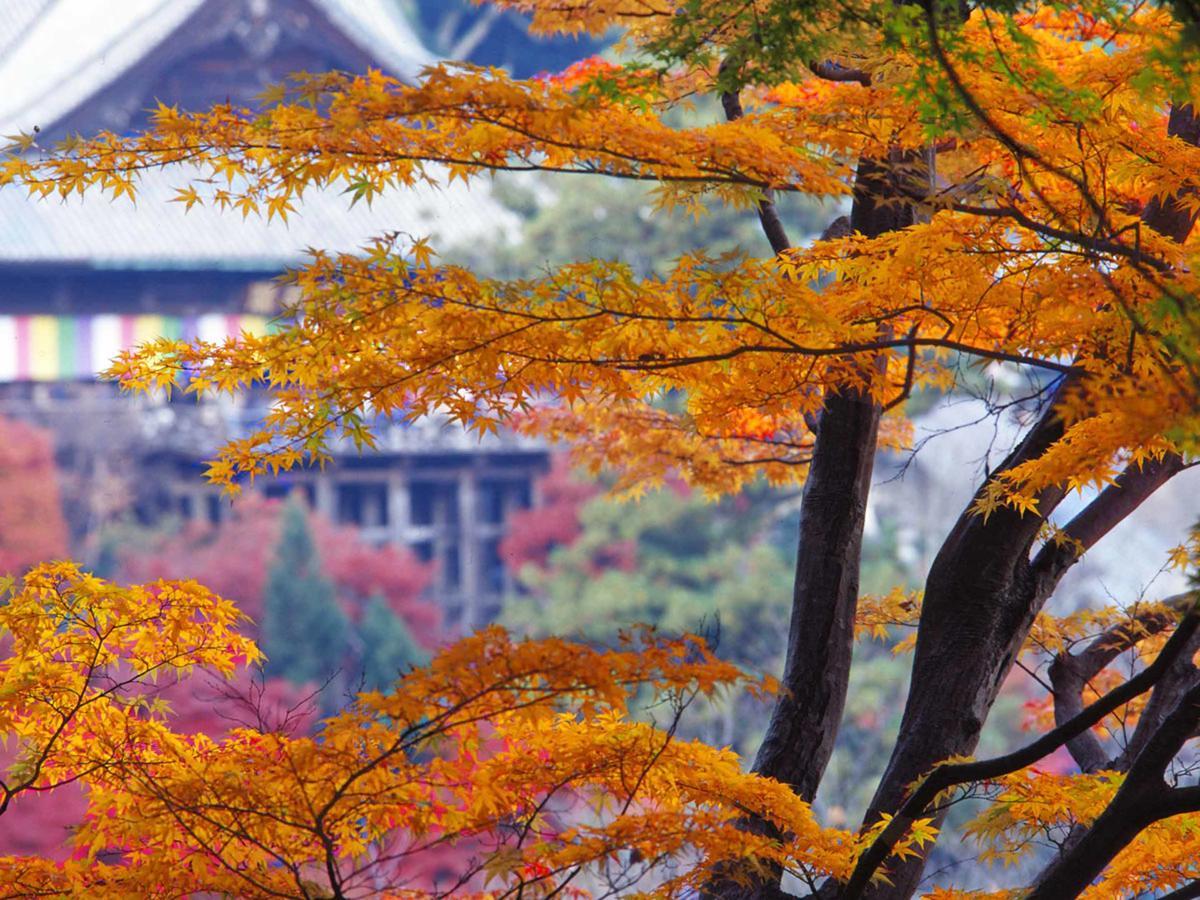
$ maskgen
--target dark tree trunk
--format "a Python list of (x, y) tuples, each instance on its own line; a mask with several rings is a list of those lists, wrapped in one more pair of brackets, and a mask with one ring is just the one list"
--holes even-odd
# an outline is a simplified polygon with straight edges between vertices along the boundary
[[(986, 520), (969, 509), (962, 514), (936, 556), (928, 576), (918, 632), (910, 690), (893, 753), (864, 821), (872, 823), (883, 813), (898, 810), (914, 780), (944, 758), (972, 753), (990, 708), (1038, 609), (1028, 558), (1043, 520), (1062, 498), (1062, 491), (1051, 491), (1040, 497), (1041, 515), (1021, 514), (1010, 509), (997, 510)], [(1063, 431), (1051, 407), (1003, 465), (1001, 471), (1042, 453)], [(917, 857), (889, 863), (888, 876), (893, 884), (876, 886), (868, 897), (911, 897), (921, 877), (924, 859)]]
[(753, 770), (792, 785), (800, 796), (811, 803), (831, 753), (844, 706), (850, 669), (863, 528), (879, 420), (879, 405), (855, 395), (837, 394), (826, 399), (812, 462), (803, 493), (792, 615), (781, 692)]
[[(811, 802), (830, 758), (845, 704), (851, 663), (865, 515), (876, 448), (881, 408), (876, 400), (851, 389), (827, 394), (821, 411), (816, 440), (802, 498), (792, 610), (781, 690), (753, 770), (791, 785), (802, 798)], [(912, 195), (897, 189), (896, 178), (908, 178), (914, 170), (927, 172), (919, 155), (905, 154), (886, 163), (863, 159), (858, 164), (850, 227), (869, 238), (913, 224), (913, 207), (894, 198)], [(779, 887), (781, 873), (776, 871), (710, 885), (707, 894), (727, 898), (776, 898), (784, 896)], [(747, 822), (747, 827), (765, 829), (762, 822)]]
[[(1008, 508), (994, 512), (986, 521), (968, 508), (958, 520), (931, 565), (921, 614), (910, 688), (897, 743), (866, 816), (867, 825), (900, 807), (912, 782), (946, 757), (972, 754), (988, 714), (1039, 610), (1078, 555), (1073, 550), (1045, 547), (1031, 562), (1030, 554), (1042, 523), (1064, 497), (1062, 489), (1049, 489), (1039, 499), (1038, 515), (1022, 515)], [(1180, 469), (1179, 457), (1169, 457), (1161, 463), (1129, 470), (1066, 527), (1089, 548)], [(867, 895), (874, 900), (901, 900), (916, 893), (926, 860), (918, 854), (903, 860), (890, 859), (887, 873), (892, 884), (878, 884)], [(1064, 431), (1052, 405), (1001, 467), (1001, 471), (1040, 456)], [(1195, 214), (1174, 198), (1166, 202), (1149, 204), (1144, 216), (1147, 226), (1182, 242), (1194, 224)], [(1172, 109), (1168, 133), (1195, 145), (1200, 139), (1200, 123), (1190, 106)], [(1075, 379), (1067, 378), (1059, 392), (1076, 389)]]
[[(850, 390), (830, 394), (825, 400), (802, 500), (793, 603), (782, 689), (753, 770), (792, 785), (803, 799), (812, 801), (831, 754), (844, 707), (851, 663), (863, 531), (881, 411), (875, 399)], [(901, 177), (902, 158), (886, 164), (864, 159), (858, 165), (850, 228), (870, 238), (913, 224), (912, 206), (897, 202), (896, 178)]]
[[(1010, 510), (997, 511), (986, 520), (968, 510), (959, 519), (930, 569), (918, 632), (912, 681), (897, 743), (865, 820), (869, 823), (901, 806), (910, 784), (936, 764), (950, 756), (971, 754), (975, 749), (982, 726), (1035, 618), (1063, 575), (1080, 556), (1050, 543), (1030, 560), (1030, 552), (1043, 518), (1062, 500), (1062, 490), (1045, 491), (1040, 499), (1041, 514), (1021, 516)], [(1183, 468), (1181, 458), (1170, 455), (1159, 462), (1131, 468), (1066, 525), (1063, 531), (1083, 548), (1090, 547)], [(916, 891), (925, 864), (922, 856), (890, 861), (888, 872), (892, 885), (877, 885), (866, 895), (873, 898), (908, 898)], [(1007, 461), (1004, 468), (1039, 455), (1062, 431), (1051, 407)]]

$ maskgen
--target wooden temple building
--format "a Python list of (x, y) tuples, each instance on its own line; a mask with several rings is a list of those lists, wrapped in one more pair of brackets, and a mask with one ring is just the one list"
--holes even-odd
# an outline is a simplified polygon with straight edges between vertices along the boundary
[[(171, 204), (179, 174), (148, 172), (136, 202), (95, 197), (33, 201), (16, 189), (0, 190), (0, 414), (27, 418), (54, 430), (69, 518), (76, 536), (118, 514), (218, 520), (229, 512), (229, 502), (201, 479), (202, 461), (223, 440), (252, 428), (263, 411), (261, 396), (205, 401), (123, 397), (94, 375), (120, 350), (157, 335), (212, 338), (265, 328), (283, 299), (276, 275), (302, 260), (305, 246), (351, 251), (376, 234), (397, 230), (432, 235), (435, 244), (455, 243), (513, 223), (512, 215), (475, 190), (469, 196), (461, 186), (396, 192), (353, 208), (340, 192), (313, 193), (287, 224)], [(0, 16), (0, 135), (34, 131), (46, 146), (69, 133), (124, 132), (143, 124), (157, 101), (198, 109), (220, 102), (246, 103), (292, 71), (380, 69), (413, 80), (432, 59), (390, 0), (6, 0)], [(511, 511), (534, 504), (534, 482), (548, 459), (544, 447), (508, 434), (481, 440), (445, 423), (425, 421), (412, 426), (387, 426), (376, 454), (339, 453), (335, 465), (258, 483), (253, 488), (275, 496), (295, 490), (333, 521), (358, 526), (371, 541), (405, 543), (440, 566), (435, 593), (447, 606), (448, 619), (470, 626), (485, 620), (508, 585), (497, 547)]]

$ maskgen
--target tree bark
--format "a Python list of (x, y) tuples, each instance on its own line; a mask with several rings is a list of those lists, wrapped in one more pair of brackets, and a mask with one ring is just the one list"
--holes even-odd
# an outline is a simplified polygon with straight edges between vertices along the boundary
[[(1050, 490), (1039, 497), (1039, 514), (1023, 514), (1007, 508), (995, 511), (986, 521), (969, 507), (961, 515), (934, 560), (927, 579), (915, 650), (911, 684), (894, 751), (864, 819), (868, 824), (900, 808), (912, 783), (939, 762), (954, 755), (969, 755), (976, 746), (982, 726), (1038, 609), (1027, 558), (1046, 515), (1062, 500), (1063, 490)], [(1052, 405), (1001, 467), (1000, 473), (1040, 454), (1062, 435), (1063, 427)], [(907, 898), (915, 892), (924, 868), (923, 856), (889, 861), (888, 876), (892, 883), (874, 886), (866, 895), (872, 898)]]
[[(851, 389), (827, 395), (802, 499), (792, 613), (781, 693), (753, 767), (755, 771), (792, 785), (803, 799), (812, 801), (831, 754), (844, 707), (851, 663), (863, 532), (881, 410), (878, 402)], [(863, 158), (858, 164), (850, 228), (870, 238), (913, 224), (912, 205), (897, 202), (894, 182), (905, 159), (882, 163)]]
[(829, 759), (844, 706), (850, 670), (863, 530), (879, 420), (879, 406), (870, 400), (845, 392), (827, 398), (802, 500), (793, 603), (782, 689), (754, 764), (754, 770), (791, 785), (804, 800), (812, 800)]
[[(1177, 628), (1150, 665), (1053, 729), (1016, 751), (987, 760), (939, 764), (921, 781), (894, 816), (861, 854), (848, 881), (835, 889), (840, 900), (860, 900), (891, 851), (916, 820), (923, 817), (932, 803), (948, 788), (997, 779), (1032, 765), (1087, 731), (1119, 708), (1152, 688), (1160, 688), (1177, 663), (1191, 650), (1200, 626), (1200, 610), (1191, 602)], [(832, 897), (835, 891), (821, 892)]]
[[(1121, 654), (1129, 650), (1146, 637), (1160, 632), (1175, 623), (1175, 612), (1192, 609), (1196, 602), (1194, 593), (1184, 593), (1163, 601), (1169, 612), (1156, 611), (1137, 616), (1131, 621), (1112, 626), (1096, 637), (1079, 654), (1061, 653), (1051, 662), (1048, 673), (1051, 684), (1056, 727), (1071, 720), (1084, 709), (1083, 691), (1097, 675)], [(1068, 750), (1081, 771), (1087, 773), (1108, 770), (1125, 771), (1151, 735), (1155, 733), (1184, 692), (1190, 688), (1190, 681), (1197, 673), (1191, 659), (1200, 648), (1200, 635), (1195, 637), (1155, 688), (1124, 751), (1113, 760), (1092, 730), (1084, 731), (1067, 743)]]
[[(829, 393), (824, 400), (802, 498), (792, 610), (781, 689), (753, 770), (793, 786), (798, 795), (811, 803), (831, 756), (845, 704), (851, 665), (865, 517), (882, 406), (871, 396), (849, 389)], [(924, 159), (912, 153), (884, 162), (862, 159), (858, 164), (850, 223), (851, 229), (871, 238), (914, 223), (913, 207), (894, 198), (911, 195), (898, 190), (895, 179), (910, 176), (903, 168), (920, 166)], [(782, 872), (772, 871), (708, 886), (708, 895), (729, 898), (776, 898), (784, 896), (779, 886)], [(767, 213), (775, 213), (769, 201), (759, 206), (764, 228), (778, 251)], [(741, 112), (729, 98), (724, 98), (727, 114)], [(749, 822), (747, 827), (764, 829), (762, 822)]]
[[(986, 521), (969, 507), (959, 518), (933, 562), (927, 580), (914, 657), (912, 679), (896, 745), (864, 820), (868, 824), (900, 808), (912, 782), (946, 757), (972, 754), (987, 716), (1036, 615), (1079, 554), (1046, 550), (1030, 562), (1030, 554), (1042, 523), (1064, 497), (1063, 488), (1043, 491), (1037, 515), (1022, 515), (1010, 509), (995, 511)], [(1071, 522), (1091, 546), (1182, 468), (1176, 456), (1159, 463), (1128, 472)], [(875, 885), (866, 895), (874, 900), (900, 900), (915, 894), (925, 867), (925, 856), (889, 860), (888, 876), (892, 883)], [(1053, 403), (1002, 465), (1000, 472), (1042, 455), (1064, 432)], [(1148, 205), (1143, 218), (1148, 227), (1182, 242), (1195, 224), (1195, 213), (1175, 199)], [(1195, 145), (1200, 139), (1200, 121), (1189, 105), (1172, 109), (1167, 133)], [(1068, 375), (1055, 398), (1077, 387), (1076, 377)]]
[(1144, 828), (1156, 821), (1200, 808), (1200, 787), (1170, 788), (1162, 778), (1167, 766), (1200, 724), (1200, 686), (1194, 686), (1181, 697), (1179, 702), (1138, 754), (1111, 803), (1079, 839), (1047, 868), (1027, 896), (1027, 900), (1069, 900), (1081, 894), (1103, 871), (1116, 855), (1133, 841)]

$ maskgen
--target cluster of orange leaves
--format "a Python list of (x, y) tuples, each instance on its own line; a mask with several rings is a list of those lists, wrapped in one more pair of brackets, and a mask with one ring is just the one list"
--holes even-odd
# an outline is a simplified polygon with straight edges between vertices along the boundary
[[(1031, 845), (1049, 841), (1063, 843), (1076, 825), (1090, 825), (1107, 807), (1124, 779), (1123, 773), (1104, 771), (1088, 774), (1057, 774), (1041, 771), (1033, 767), (1000, 779), (993, 787), (993, 802), (970, 825), (967, 832), (982, 845), (981, 859), (1006, 866), (1015, 865), (1026, 856)], [(1194, 816), (1173, 816), (1150, 825), (1105, 869), (1104, 878), (1081, 895), (1089, 900), (1119, 900), (1182, 888), (1200, 878), (1200, 846)], [(979, 896), (1000, 900), (1019, 897), (1021, 891), (1000, 891), (976, 895), (947, 891), (937, 897)]]
[[(579, 262), (524, 281), (497, 282), (436, 261), (425, 240), (388, 236), (352, 256), (315, 253), (294, 276), (304, 298), (275, 332), (215, 345), (157, 341), (118, 361), (111, 373), (133, 390), (185, 383), (187, 391), (232, 391), (265, 380), (277, 401), (262, 431), (227, 446), (208, 474), (221, 485), (321, 458), (335, 436), (370, 445), (374, 414), (413, 419), (436, 408), (481, 431), (511, 424), (556, 437), (585, 437), (575, 452), (594, 467), (616, 458), (626, 461), (625, 487), (654, 484), (672, 469), (712, 493), (734, 491), (760, 471), (777, 483), (802, 479), (812, 436), (805, 425), (830, 389), (862, 390), (886, 405), (883, 446), (902, 446), (909, 437), (902, 401), (914, 391), (952, 386), (955, 358), (1017, 363), (1086, 376), (1062, 406), (1071, 428), (1048, 453), (991, 481), (978, 509), (986, 515), (1002, 504), (1030, 510), (1046, 485), (1102, 486), (1127, 462), (1159, 458), (1195, 430), (1196, 386), (1172, 359), (1175, 319), (1146, 329), (1164, 299), (1200, 293), (1190, 243), (1181, 246), (1138, 226), (1138, 211), (1154, 198), (1176, 195), (1200, 204), (1200, 152), (1165, 134), (1165, 96), (1138, 86), (1137, 73), (1163, 68), (1159, 51), (1175, 32), (1165, 12), (1146, 7), (1099, 47), (1092, 24), (1064, 15), (1032, 14), (1016, 22), (1021, 35), (1074, 93), (1100, 98), (1088, 115), (1047, 120), (1044, 96), (1017, 84), (1007, 69), (1027, 51), (986, 12), (975, 13), (964, 31), (979, 57), (959, 73), (1011, 139), (969, 125), (940, 138), (935, 182), (918, 202), (924, 220), (871, 241), (857, 234), (787, 251), (772, 260), (686, 256), (663, 277), (639, 278), (617, 261)], [(193, 114), (162, 106), (146, 134), (72, 140), (56, 154), (12, 156), (0, 176), (44, 197), (97, 188), (116, 196), (135, 193), (138, 173), (147, 167), (181, 166), (179, 200), (286, 218), (305, 191), (341, 185), (355, 203), (422, 180), (474, 179), (501, 169), (589, 173), (656, 182), (664, 205), (690, 205), (703, 194), (750, 206), (768, 189), (837, 198), (851, 193), (856, 159), (926, 146), (928, 138), (906, 90), (916, 62), (894, 54), (882, 59), (871, 86), (811, 79), (746, 96), (752, 109), (737, 121), (692, 127), (673, 126), (666, 114), (712, 82), (702, 69), (590, 90), (612, 67), (591, 65), (565, 78), (515, 80), (500, 71), (448, 65), (431, 68), (415, 86), (379, 74), (305, 76), (270, 93), (259, 111), (224, 106)], [(622, 22), (637, 30), (664, 24), (643, 2), (603, 4), (515, 3), (552, 29)], [(663, 396), (684, 397), (680, 409), (667, 409)]]
[[(414, 896), (645, 890), (657, 896), (678, 896), (734, 862), (780, 865), (809, 877), (846, 877), (863, 838), (817, 825), (809, 808), (784, 785), (744, 773), (734, 753), (674, 737), (675, 714), (691, 699), (746, 680), (736, 668), (714, 658), (697, 638), (666, 640), (642, 630), (611, 650), (558, 641), (514, 642), (499, 628), (484, 630), (443, 650), (428, 667), (407, 673), (390, 692), (363, 694), (310, 736), (239, 728), (222, 738), (172, 732), (168, 707), (152, 698), (156, 675), (204, 667), (224, 675), (261, 658), (255, 646), (234, 630), (241, 617), (231, 604), (191, 582), (117, 588), (64, 563), (38, 567), (8, 593), (0, 618), (11, 645), (0, 667), (0, 731), (20, 752), (4, 778), (5, 799), (78, 781), (85, 786), (89, 813), (72, 838), (77, 853), (64, 863), (34, 858), (0, 858), (0, 880), (15, 892), (142, 898), (212, 892), (246, 896)], [(454, 848), (456, 863), (437, 885), (420, 878), (422, 855), (442, 847)], [(737, 827), (744, 814), (760, 815), (786, 836), (775, 840)], [(637, 697), (659, 697), (660, 725), (630, 715)], [(928, 827), (912, 840), (929, 840)]]

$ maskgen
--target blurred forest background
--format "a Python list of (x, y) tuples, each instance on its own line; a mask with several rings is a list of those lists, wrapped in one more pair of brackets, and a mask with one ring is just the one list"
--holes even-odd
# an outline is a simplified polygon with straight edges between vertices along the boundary
[[(173, 513), (148, 519), (108, 469), (88, 466), (41, 420), (10, 404), (0, 407), (0, 571), (15, 572), (40, 560), (72, 556), (118, 582), (191, 577), (235, 601), (253, 620), (252, 630), (270, 659), (260, 677), (229, 686), (194, 683), (163, 686), (184, 727), (219, 732), (237, 721), (215, 697), (239, 696), (248, 715), (268, 714), (299, 728), (341, 704), (347, 692), (381, 687), (465, 629), (494, 619), (520, 635), (570, 634), (605, 641), (622, 625), (646, 621), (668, 631), (700, 631), (716, 642), (719, 653), (752, 671), (780, 672), (789, 615), (798, 493), (760, 487), (715, 503), (674, 483), (629, 503), (607, 497), (604, 482), (573, 471), (562, 448), (550, 448), (533, 492), (497, 516), (494, 555), (503, 572), (488, 575), (501, 597), (472, 619), (450, 610), (444, 560), (426, 547), (380, 540), (367, 515), (331, 518), (312, 509), (299, 489), (250, 493), (208, 518)], [(676, 256), (693, 249), (769, 254), (754, 215), (716, 207), (700, 218), (656, 211), (653, 196), (637, 184), (529, 176), (494, 183), (490, 198), (507, 212), (495, 226), (468, 240), (440, 242), (442, 257), (500, 276), (515, 276), (576, 258), (621, 259), (642, 273), (665, 269)], [(1008, 393), (914, 397), (920, 451), (879, 460), (869, 519), (863, 592), (877, 594), (919, 587), (935, 548), (964, 500), (962, 466), (985, 467), (1002, 453), (1028, 405), (1012, 402), (1030, 386), (1014, 380)], [(903, 628), (886, 627), (860, 641), (844, 726), (817, 805), (830, 825), (856, 823), (884, 762), (902, 710), (909, 659), (894, 648), (905, 636)], [(521, 16), (456, 0), (389, 0), (433, 56), (504, 67), (520, 77), (557, 70), (607, 47), (596, 41), (531, 39)], [(1187, 527), (1196, 479), (1181, 479), (1173, 493), (1155, 498), (1108, 544), (1125, 548), (1120, 559), (1097, 556), (1072, 573), (1060, 602), (1081, 606), (1104, 598), (1088, 594), (1096, 583), (1125, 600), (1173, 587), (1156, 581), (1164, 560), (1141, 548), (1168, 546)], [(730, 696), (690, 716), (687, 733), (753, 755), (769, 708), (747, 696)], [(4, 829), (4, 852), (53, 852), (79, 809), (48, 808), (23, 798), (25, 827)], [(1011, 747), (1036, 709), (1029, 705), (1035, 685), (1018, 676), (990, 720), (982, 754)], [(782, 211), (796, 237), (818, 235), (842, 210), (785, 200)], [(932, 869), (962, 863), (970, 852), (946, 840)], [(114, 442), (121, 427), (110, 418), (94, 441)], [(717, 106), (700, 101), (691, 116), (716, 121)], [(78, 497), (94, 498), (81, 518)]]

